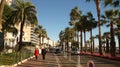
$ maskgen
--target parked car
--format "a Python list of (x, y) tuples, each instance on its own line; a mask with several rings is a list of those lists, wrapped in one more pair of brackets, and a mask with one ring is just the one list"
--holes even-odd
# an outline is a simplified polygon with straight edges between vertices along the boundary
[(71, 50), (71, 54), (73, 55), (77, 55), (81, 53), (80, 52), (78, 49), (74, 48)]
[(61, 53), (61, 51), (58, 47), (55, 52), (57, 55), (57, 53)]

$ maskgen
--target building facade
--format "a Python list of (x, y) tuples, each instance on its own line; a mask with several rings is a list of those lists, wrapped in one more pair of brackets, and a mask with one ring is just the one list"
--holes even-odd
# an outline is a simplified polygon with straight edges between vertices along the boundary
[[(24, 31), (23, 35), (22, 42), (27, 45), (27, 44), (30, 45), (30, 44), (35, 45), (39, 45), (39, 40), (38, 35), (34, 33), (34, 29), (35, 27), (30, 24), (29, 25), (25, 25), (23, 29), (23, 33)], [(15, 26), (17, 28), (18, 32), (19, 33), (17, 35), (12, 34), (14, 33), (8, 32), (6, 33), (4, 37), (4, 46), (7, 47), (15, 47), (19, 41), (20, 35), (20, 24)]]

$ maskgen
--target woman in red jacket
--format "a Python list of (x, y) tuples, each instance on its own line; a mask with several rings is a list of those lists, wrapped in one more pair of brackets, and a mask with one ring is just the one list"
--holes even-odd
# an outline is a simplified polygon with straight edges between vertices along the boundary
[(34, 54), (37, 61), (39, 55), (39, 51), (38, 48), (36, 48)]

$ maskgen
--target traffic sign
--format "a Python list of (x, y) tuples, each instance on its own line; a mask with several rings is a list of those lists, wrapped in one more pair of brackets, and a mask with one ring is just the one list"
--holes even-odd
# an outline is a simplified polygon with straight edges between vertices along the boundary
[(89, 60), (87, 64), (87, 67), (94, 67), (94, 62), (91, 60)]

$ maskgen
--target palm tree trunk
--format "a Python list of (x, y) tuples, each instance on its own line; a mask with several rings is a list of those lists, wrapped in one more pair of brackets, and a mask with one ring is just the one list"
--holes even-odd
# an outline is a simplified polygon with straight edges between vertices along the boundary
[(82, 31), (80, 32), (81, 42), (81, 52), (83, 52), (83, 43), (82, 40), (83, 42), (82, 38), (83, 40), (82, 35)]
[(41, 46), (41, 33), (39, 36), (39, 46)]
[(120, 35), (118, 35), (118, 39), (119, 51), (119, 55), (120, 53)]
[(92, 41), (93, 43), (92, 34), (92, 28), (90, 31), (90, 36), (91, 40), (90, 38), (91, 48), (91, 55), (93, 52), (93, 46)]
[(94, 52), (95, 46), (95, 42), (93, 38), (93, 54)]
[(106, 37), (106, 52), (109, 53), (109, 41)]
[(20, 37), (19, 41), (20, 39), (19, 44), (18, 51), (20, 51), (22, 47), (22, 39), (24, 32), (23, 31), (25, 20), (26, 16), (25, 18), (25, 14), (23, 17), (23, 21), (21, 22), (20, 33)]
[(2, 30), (2, 16), (4, 7), (6, 0), (1, 0), (0, 7), (0, 32), (2, 32), (1, 28)]
[(84, 29), (84, 42), (85, 48), (85, 52), (87, 52), (87, 48), (86, 39), (86, 31)]
[(114, 33), (114, 29), (113, 22), (111, 22), (110, 26), (111, 26), (110, 30), (111, 34), (111, 42), (110, 43), (111, 47), (110, 51), (111, 49), (111, 56), (115, 56), (116, 48), (115, 40), (114, 36), (115, 34)]
[(99, 52), (101, 56), (102, 54), (102, 48), (101, 37), (101, 33), (100, 20), (100, 0), (96, 0), (96, 6), (98, 19), (98, 25), (99, 37)]

